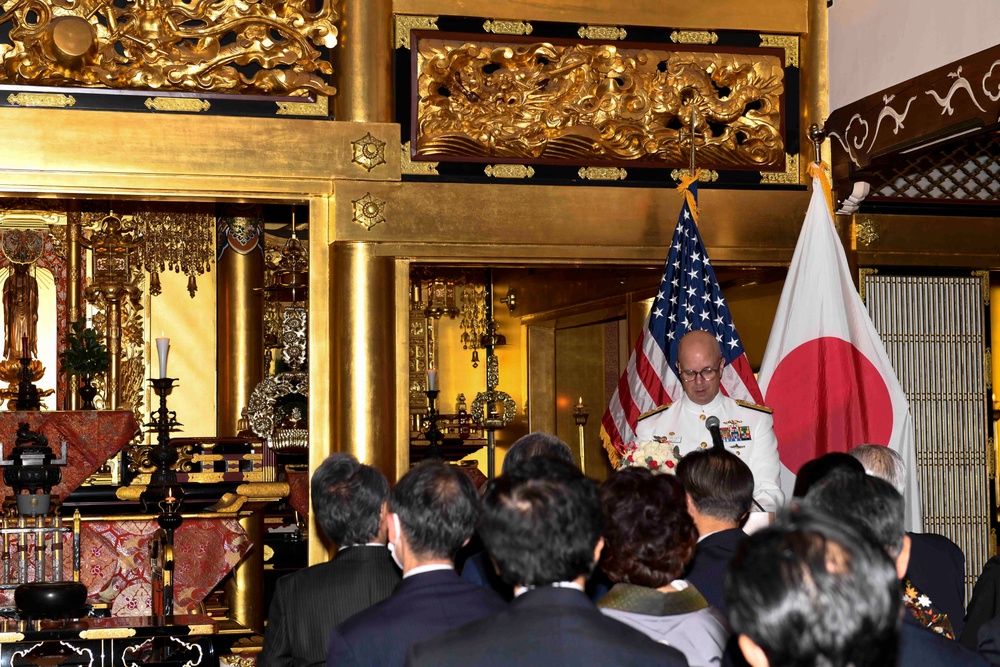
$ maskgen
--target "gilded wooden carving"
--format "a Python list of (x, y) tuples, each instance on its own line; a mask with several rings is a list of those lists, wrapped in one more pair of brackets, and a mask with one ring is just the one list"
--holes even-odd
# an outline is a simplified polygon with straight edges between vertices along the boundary
[(13, 84), (52, 85), (287, 95), (334, 94), (326, 79), (333, 70), (325, 51), (336, 44), (338, 14), (329, 0), (317, 11), (311, 11), (312, 3), (305, 0), (246, 2), (235, 0), (136, 0), (120, 3), (109, 0), (9, 0), (0, 19), (0, 81)]
[(784, 170), (785, 160), (782, 118), (784, 75), (780, 56), (764, 53), (709, 53), (683, 50), (634, 48), (610, 44), (561, 44), (521, 41), (463, 41), (425, 36), (417, 40), (417, 108), (415, 134), (417, 157), (436, 158), (448, 156), (516, 160), (556, 159), (573, 161), (658, 162), (679, 166), (688, 164), (693, 106), (699, 164), (708, 167), (747, 167)]

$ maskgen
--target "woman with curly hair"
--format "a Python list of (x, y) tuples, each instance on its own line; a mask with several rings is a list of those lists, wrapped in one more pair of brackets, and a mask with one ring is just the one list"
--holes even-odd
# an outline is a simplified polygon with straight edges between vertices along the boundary
[(674, 647), (686, 654), (691, 667), (719, 665), (729, 634), (726, 622), (695, 588), (680, 577), (693, 555), (698, 535), (692, 519), (687, 512), (685, 491), (674, 475), (652, 473), (648, 469), (636, 467), (617, 472), (604, 483), (601, 490), (602, 504), (606, 522), (601, 567), (615, 585), (598, 603), (603, 613), (641, 631), (656, 640)]

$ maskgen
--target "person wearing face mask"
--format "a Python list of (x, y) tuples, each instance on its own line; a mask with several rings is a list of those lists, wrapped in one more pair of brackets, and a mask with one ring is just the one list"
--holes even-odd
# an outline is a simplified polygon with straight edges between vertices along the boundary
[(373, 667), (402, 667), (409, 647), (417, 642), (492, 614), (504, 608), (506, 604), (495, 591), (464, 581), (454, 570), (454, 557), (471, 536), (479, 516), (479, 502), (473, 483), (458, 468), (435, 459), (417, 465), (400, 480), (393, 492), (389, 504), (388, 527), (389, 545), (393, 558), (403, 570), (403, 579), (389, 598), (352, 618), (335, 629), (329, 637), (328, 667), (368, 666)]
[(389, 487), (387, 480), (376, 468), (359, 463), (351, 454), (335, 453), (326, 459), (314, 473), (311, 483), (313, 511), (326, 537), (340, 549), (329, 562), (312, 566), (279, 579), (271, 605), (262, 650), (257, 659), (258, 667), (313, 667), (324, 664), (327, 653), (327, 639), (332, 628), (359, 612), (388, 597), (400, 580), (400, 574), (394, 565), (386, 548), (387, 534), (386, 509)]

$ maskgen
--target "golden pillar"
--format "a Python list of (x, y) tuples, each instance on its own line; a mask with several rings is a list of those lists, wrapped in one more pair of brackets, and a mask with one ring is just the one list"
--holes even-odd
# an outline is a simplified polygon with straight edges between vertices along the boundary
[(350, 452), (363, 462), (376, 466), (390, 479), (395, 479), (395, 346), (394, 273), (392, 259), (376, 255), (374, 245), (361, 243), (335, 243), (332, 255), (332, 301), (331, 305), (334, 433), (333, 450)]
[(117, 410), (120, 404), (121, 394), (120, 388), (121, 370), (121, 340), (122, 336), (121, 323), (121, 299), (126, 296), (118, 286), (110, 286), (102, 290), (106, 305), (106, 344), (110, 359), (107, 380), (107, 408), (111, 410)]
[[(82, 296), (81, 268), (82, 262), (82, 251), (80, 242), (82, 223), (78, 202), (73, 202), (72, 209), (67, 212), (66, 254), (67, 260), (67, 289), (66, 302), (69, 322), (74, 322), (84, 315)], [(78, 410), (80, 406), (80, 400), (77, 390), (77, 376), (70, 376), (67, 383), (67, 399), (66, 407), (70, 410)]]
[(339, 121), (378, 122), (393, 122), (393, 29), (391, 0), (343, 0), (340, 4), (339, 42), (334, 52), (334, 73), (337, 92), (333, 99), (334, 118)]
[(251, 507), (250, 513), (242, 514), (238, 521), (252, 544), (251, 548), (244, 558), (234, 569), (231, 576), (226, 580), (225, 588), (227, 601), (231, 609), (231, 618), (244, 627), (261, 634), (264, 630), (263, 586), (261, 575), (263, 569), (264, 503), (252, 503), (244, 507)]
[[(309, 268), (308, 366), (310, 390), (309, 399), (309, 470), (314, 472), (333, 449), (333, 400), (329, 389), (332, 385), (331, 310), (331, 247), (330, 243), (331, 201), (329, 197), (316, 197), (309, 201)], [(315, 519), (310, 494), (309, 564), (313, 565), (328, 561), (330, 555), (320, 536), (321, 532)]]
[(233, 437), (239, 432), (237, 424), (253, 390), (264, 376), (263, 295), (254, 289), (264, 286), (264, 268), (262, 223), (255, 217), (233, 217), (222, 219), (228, 225), (227, 244), (217, 264), (217, 313), (218, 321), (217, 332), (217, 390), (218, 396), (217, 437)]

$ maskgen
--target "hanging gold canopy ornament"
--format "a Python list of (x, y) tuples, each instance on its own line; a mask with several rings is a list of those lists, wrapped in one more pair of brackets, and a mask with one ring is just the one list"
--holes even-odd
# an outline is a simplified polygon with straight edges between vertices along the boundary
[(156, 210), (136, 211), (132, 216), (134, 225), (142, 241), (142, 266), (150, 274), (149, 291), (152, 296), (158, 296), (162, 291), (159, 274), (169, 270), (188, 276), (188, 292), (193, 299), (197, 291), (197, 276), (210, 271), (215, 258), (215, 215), (212, 207), (195, 205), (164, 207)]

